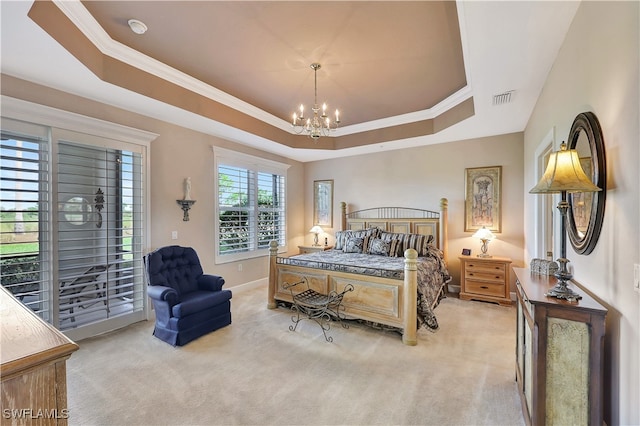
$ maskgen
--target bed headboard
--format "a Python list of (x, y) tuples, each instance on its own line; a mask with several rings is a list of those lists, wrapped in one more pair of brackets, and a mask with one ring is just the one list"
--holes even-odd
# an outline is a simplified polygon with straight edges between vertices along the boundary
[(445, 262), (448, 258), (448, 222), (447, 217), (449, 201), (444, 197), (440, 201), (440, 212), (413, 208), (391, 207), (378, 207), (350, 212), (346, 211), (347, 206), (346, 202), (341, 202), (341, 213), (342, 219), (341, 230), (361, 230), (373, 227), (379, 228), (388, 232), (399, 233), (411, 233), (425, 235), (433, 235), (438, 247), (443, 251)]

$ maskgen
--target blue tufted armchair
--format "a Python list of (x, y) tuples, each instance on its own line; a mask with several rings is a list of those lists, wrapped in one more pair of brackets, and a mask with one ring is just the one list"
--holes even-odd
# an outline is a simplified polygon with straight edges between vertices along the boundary
[(231, 320), (230, 301), (232, 294), (230, 290), (221, 290), (225, 282), (222, 277), (204, 274), (198, 256), (193, 248), (174, 245), (157, 249), (144, 257), (148, 284), (148, 295), (153, 302), (156, 318), (154, 336), (174, 346), (181, 346), (203, 335), (230, 324)]

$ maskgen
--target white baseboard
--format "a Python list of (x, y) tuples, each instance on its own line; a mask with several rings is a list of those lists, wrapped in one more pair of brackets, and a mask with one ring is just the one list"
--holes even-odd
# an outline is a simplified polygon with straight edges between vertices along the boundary
[(241, 284), (232, 287), (226, 288), (234, 292), (240, 292), (264, 286), (266, 287), (268, 284), (268, 278), (265, 277), (257, 280)]

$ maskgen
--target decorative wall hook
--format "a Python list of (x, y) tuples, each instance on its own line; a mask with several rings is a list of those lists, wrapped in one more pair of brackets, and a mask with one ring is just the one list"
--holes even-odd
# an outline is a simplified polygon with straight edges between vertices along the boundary
[(196, 201), (194, 200), (186, 200), (182, 199), (184, 200), (176, 200), (178, 205), (180, 205), (184, 213), (183, 214), (183, 221), (189, 221), (189, 211), (191, 207)]
[(103, 221), (101, 212), (104, 207), (104, 194), (100, 187), (96, 192), (96, 195), (94, 199), (95, 204), (95, 208), (97, 211), (97, 215), (98, 219), (96, 225), (97, 228), (101, 228), (102, 224)]

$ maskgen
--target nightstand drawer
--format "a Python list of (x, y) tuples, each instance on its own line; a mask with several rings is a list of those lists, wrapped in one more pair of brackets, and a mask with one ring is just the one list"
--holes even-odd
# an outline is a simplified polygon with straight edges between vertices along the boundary
[(493, 263), (484, 261), (474, 261), (466, 263), (466, 271), (499, 272), (504, 273), (506, 269), (506, 265), (503, 263)]
[(468, 280), (475, 280), (496, 283), (500, 284), (500, 283), (504, 284), (505, 280), (505, 275), (504, 270), (499, 270), (493, 271), (473, 269), (465, 269), (465, 278)]
[(491, 296), (504, 297), (505, 293), (505, 286), (504, 284), (475, 281), (467, 279), (465, 283), (465, 289), (467, 293), (486, 295)]

